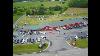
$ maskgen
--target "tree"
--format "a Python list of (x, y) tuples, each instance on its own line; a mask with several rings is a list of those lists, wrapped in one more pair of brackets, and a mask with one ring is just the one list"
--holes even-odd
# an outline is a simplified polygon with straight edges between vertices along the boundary
[(15, 0), (13, 0), (13, 3), (17, 1)]
[(32, 9), (32, 14), (35, 15), (36, 13), (36, 9)]
[(88, 7), (88, 0), (70, 0), (69, 2), (69, 6), (74, 7)]
[(16, 11), (18, 12), (15, 14), (20, 15), (23, 13), (21, 11)]
[(41, 6), (44, 6), (42, 3)]
[(51, 11), (53, 11), (53, 7), (51, 7), (47, 8)]
[(17, 9), (13, 9), (13, 13), (16, 14), (17, 13)]
[(44, 7), (40, 7), (38, 11), (38, 15), (44, 15), (46, 13), (46, 9)]
[(52, 10), (48, 9), (47, 12), (48, 15), (54, 15), (54, 12)]
[(62, 10), (62, 7), (57, 5), (56, 6), (52, 8), (56, 11)]
[(54, 15), (54, 12), (52, 11), (49, 12), (50, 15)]
[(32, 11), (31, 10), (27, 10), (26, 13), (26, 15), (31, 15), (32, 13)]

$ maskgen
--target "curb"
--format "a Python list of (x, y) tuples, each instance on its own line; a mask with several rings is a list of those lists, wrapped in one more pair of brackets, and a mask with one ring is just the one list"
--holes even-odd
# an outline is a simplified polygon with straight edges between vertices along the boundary
[(48, 39), (48, 43), (49, 43), (47, 48), (43, 50), (41, 51), (43, 51), (47, 50), (50, 46), (50, 44), (51, 44), (49, 40)]

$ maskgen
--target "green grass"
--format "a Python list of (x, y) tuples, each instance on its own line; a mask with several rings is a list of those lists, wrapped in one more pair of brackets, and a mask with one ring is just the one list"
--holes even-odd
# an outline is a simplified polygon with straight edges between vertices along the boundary
[(32, 18), (31, 18), (27, 16), (26, 16), (22, 19), (20, 19), (17, 23), (17, 25), (23, 26), (25, 22), (29, 24), (30, 25), (38, 25), (46, 23), (57, 22), (57, 21), (67, 19), (77, 17), (75, 16), (57, 16), (57, 17), (49, 15), (51, 17), (47, 17), (46, 20), (39, 20), (39, 19), (34, 17)]
[(13, 23), (17, 21), (22, 15), (13, 15)]
[(71, 13), (78, 14), (78, 16), (88, 16), (88, 8), (75, 8), (71, 7), (73, 8), (67, 8), (69, 9), (65, 11), (65, 14), (70, 14)]
[(20, 44), (16, 45), (14, 44), (13, 48), (13, 52), (14, 54), (18, 54), (27, 53), (38, 52), (44, 49), (49, 45), (47, 43), (46, 46), (43, 47), (43, 49), (38, 48), (39, 43), (38, 45), (37, 43), (35, 44), (26, 44), (22, 45)]
[(83, 48), (87, 48), (88, 46), (88, 40), (86, 39), (77, 39), (76, 42), (76, 47)]
[(54, 11), (54, 13), (55, 15), (60, 13), (60, 11)]
[(19, 2), (13, 3), (13, 6), (16, 7), (22, 7), (27, 8), (34, 7), (38, 7), (42, 4), (44, 4), (44, 5), (46, 8), (58, 5), (63, 6), (64, 5), (65, 7), (65, 4), (61, 4), (59, 1), (56, 1), (52, 2)]

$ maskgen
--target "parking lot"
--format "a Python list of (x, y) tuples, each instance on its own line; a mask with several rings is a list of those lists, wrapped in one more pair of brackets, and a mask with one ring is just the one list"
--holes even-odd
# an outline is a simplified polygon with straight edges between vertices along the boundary
[[(66, 42), (68, 38), (69, 40), (70, 36), (76, 35), (80, 37), (83, 36), (85, 36), (86, 37), (88, 33), (88, 26), (80, 28), (75, 28), (68, 30), (64, 30), (62, 29), (58, 31), (53, 30), (55, 31), (42, 31), (41, 30), (42, 34), (37, 34), (39, 33), (35, 34), (36, 33), (29, 35), (24, 35), (24, 38), (23, 36), (22, 38), (23, 34), (21, 34), (18, 32), (17, 31), (12, 34), (16, 34), (15, 35), (19, 34), (17, 38), (14, 39), (23, 39), (30, 38), (34, 38), (34, 40), (39, 37), (43, 36), (47, 37), (45, 38), (47, 39), (52, 42), (51, 43), (51, 44), (47, 50), (46, 48), (46, 51), (42, 53), (36, 54), (24, 54), (19, 56), (34, 56), (32, 55), (41, 56), (39, 55), (46, 56), (67, 56), (65, 55), (70, 56), (88, 56), (87, 52), (88, 53), (87, 51), (88, 49), (89, 48), (85, 49), (79, 49), (75, 48), (72, 46), (71, 46)], [(82, 22), (80, 21), (84, 22), (84, 20), (80, 19), (82, 20), (78, 20), (77, 22)], [(54, 24), (50, 24), (53, 26), (54, 26)], [(74, 21), (70, 21), (70, 23), (72, 22)], [(86, 21), (85, 21), (85, 22), (89, 23)], [(45, 32), (45, 34), (42, 33)], [(17, 56), (19, 55), (14, 55)], [(61, 24), (63, 24), (62, 22)]]

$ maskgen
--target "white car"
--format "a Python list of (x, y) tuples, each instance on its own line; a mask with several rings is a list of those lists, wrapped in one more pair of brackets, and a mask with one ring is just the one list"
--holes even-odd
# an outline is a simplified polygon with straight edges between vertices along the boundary
[(46, 36), (41, 36), (42, 39), (46, 39)]
[(41, 39), (38, 37), (37, 40), (39, 43)]

